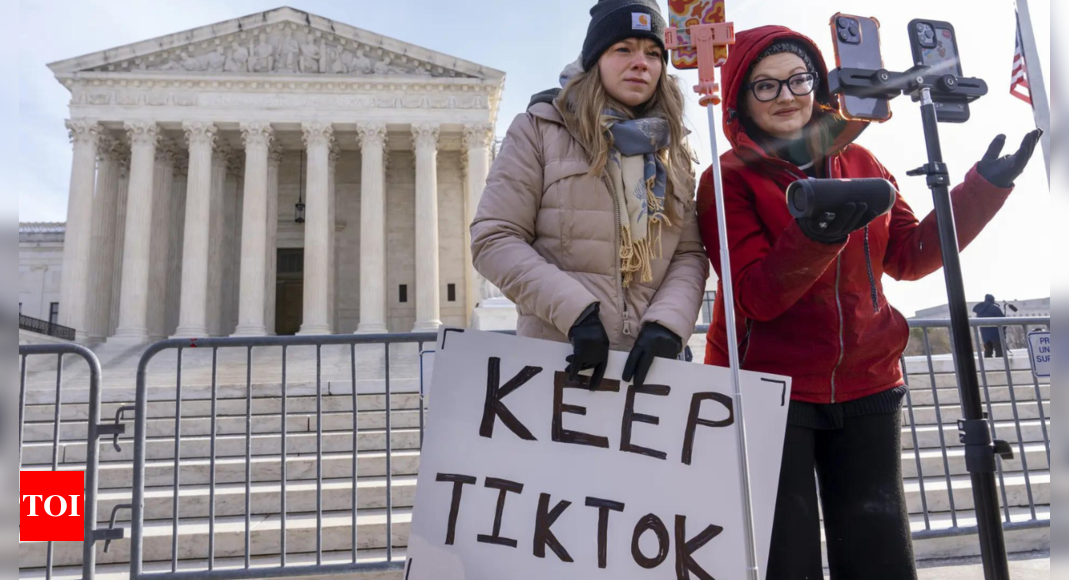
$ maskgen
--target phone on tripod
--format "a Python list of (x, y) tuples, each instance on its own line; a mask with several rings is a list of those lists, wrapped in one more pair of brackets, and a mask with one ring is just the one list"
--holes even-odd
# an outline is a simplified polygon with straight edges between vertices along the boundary
[[(837, 67), (870, 70), (875, 71), (883, 68), (879, 30), (881, 24), (874, 18), (867, 18), (838, 13), (830, 21)], [(889, 99), (851, 96), (839, 94), (840, 113), (847, 119), (883, 122), (891, 118)]]
[[(948, 74), (963, 77), (955, 31), (950, 23), (932, 20), (916, 19), (909, 23), (910, 42), (914, 63), (919, 66), (931, 67), (930, 74), (942, 76)], [(940, 122), (964, 123), (970, 119), (969, 105), (965, 102), (950, 102), (940, 101), (936, 96), (935, 103), (937, 118)]]
[[(713, 24), (726, 22), (725, 0), (669, 0), (669, 27), (677, 29), (678, 38), (683, 45), (692, 45), (688, 48), (672, 50), (672, 62), (676, 69), (693, 69), (698, 67), (697, 47), (691, 44), (690, 33), (686, 30), (691, 26), (701, 24)], [(728, 55), (728, 46), (716, 46), (715, 51), (716, 66), (720, 66), (726, 62)]]

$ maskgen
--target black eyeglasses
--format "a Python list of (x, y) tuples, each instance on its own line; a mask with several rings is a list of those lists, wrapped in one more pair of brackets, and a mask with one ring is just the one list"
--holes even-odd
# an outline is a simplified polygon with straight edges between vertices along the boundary
[(747, 87), (759, 102), (769, 102), (778, 98), (785, 84), (794, 96), (804, 96), (812, 93), (818, 85), (818, 78), (816, 74), (811, 72), (794, 74), (786, 80), (772, 79), (763, 79), (750, 83)]

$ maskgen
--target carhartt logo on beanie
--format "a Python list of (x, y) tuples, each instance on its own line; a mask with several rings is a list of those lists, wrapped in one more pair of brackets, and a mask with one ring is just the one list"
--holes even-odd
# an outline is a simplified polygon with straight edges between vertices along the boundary
[(596, 63), (603, 53), (615, 43), (628, 38), (648, 38), (658, 43), (662, 50), (666, 61), (668, 57), (664, 42), (664, 32), (666, 24), (656, 0), (601, 0), (590, 10), (591, 20), (582, 51), (582, 64), (584, 70), (588, 70)]

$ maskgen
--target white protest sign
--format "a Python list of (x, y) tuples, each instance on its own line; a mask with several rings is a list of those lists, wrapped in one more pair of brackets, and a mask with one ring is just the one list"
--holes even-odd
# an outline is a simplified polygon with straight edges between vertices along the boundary
[[(591, 393), (583, 380), (573, 384), (563, 372), (570, 345), (473, 331), (445, 330), (435, 357), (432, 413), (423, 448), (406, 568), (406, 580), (635, 580), (677, 578), (746, 578), (743, 498), (732, 383), (728, 369), (657, 359), (642, 390), (618, 381), (628, 354), (612, 353), (603, 385)], [(768, 556), (790, 391), (788, 378), (744, 372), (742, 377), (758, 560), (763, 574)]]
[(1051, 358), (1052, 353), (1051, 346), (1051, 339), (1049, 331), (1037, 331), (1029, 334), (1028, 338), (1029, 352), (1033, 371), (1036, 377), (1043, 378), (1050, 378)]

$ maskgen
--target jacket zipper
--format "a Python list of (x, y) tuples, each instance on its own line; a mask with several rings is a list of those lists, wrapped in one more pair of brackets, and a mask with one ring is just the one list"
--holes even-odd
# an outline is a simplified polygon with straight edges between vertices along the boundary
[(603, 175), (603, 180), (607, 185), (613, 201), (614, 213), (616, 228), (614, 235), (616, 242), (616, 259), (615, 264), (622, 316), (622, 332), (624, 336), (631, 336), (628, 306), (624, 289), (619, 259), (622, 242), (620, 238), (620, 231), (622, 226), (619, 213), (618, 201), (615, 188), (610, 179)]
[(844, 324), (843, 310), (841, 300), (840, 292), (841, 270), (841, 264), (842, 260), (841, 255), (837, 259), (835, 292), (836, 304), (838, 312), (839, 331), (838, 331), (840, 351), (839, 358), (832, 372), (831, 379), (831, 404), (836, 403), (836, 374), (845, 357)]

